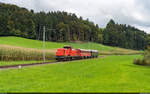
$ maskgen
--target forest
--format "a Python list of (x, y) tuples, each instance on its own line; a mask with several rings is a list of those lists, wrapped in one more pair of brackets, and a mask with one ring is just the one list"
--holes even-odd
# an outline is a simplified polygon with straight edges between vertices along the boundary
[(108, 22), (105, 28), (102, 28), (97, 25), (99, 24), (96, 24), (88, 19), (84, 19), (80, 16), (81, 17), (77, 17), (77, 15), (73, 13), (69, 13), (64, 11), (53, 11), (47, 12), (47, 13), (43, 11), (39, 12), (34, 12), (34, 10), (29, 10), (25, 8), (19, 7), (15, 5), (10, 4), (0, 3), (0, 36), (16, 36), (21, 37), (38, 40), (43, 40), (43, 28), (45, 25), (46, 33), (46, 41), (63, 42), (73, 42), (77, 41), (90, 42), (100, 43), (106, 45), (119, 47), (123, 48), (139, 50), (143, 50), (146, 49), (148, 44), (150, 40), (150, 35), (143, 31), (130, 25), (114, 23), (116, 22), (112, 19)]

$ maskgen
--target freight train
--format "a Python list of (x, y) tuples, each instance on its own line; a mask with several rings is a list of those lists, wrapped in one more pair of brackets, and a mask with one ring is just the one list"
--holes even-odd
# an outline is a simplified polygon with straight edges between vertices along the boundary
[(64, 46), (64, 48), (58, 48), (56, 54), (56, 59), (57, 61), (72, 60), (82, 59), (93, 58), (97, 58), (99, 53), (98, 52), (97, 50), (92, 50), (78, 49), (74, 49), (70, 46)]

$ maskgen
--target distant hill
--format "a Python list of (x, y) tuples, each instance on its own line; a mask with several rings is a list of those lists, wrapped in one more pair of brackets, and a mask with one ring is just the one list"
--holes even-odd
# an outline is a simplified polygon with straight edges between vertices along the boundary
[(86, 42), (90, 42), (99, 43), (111, 46), (125, 48), (138, 50), (142, 50), (146, 48), (147, 45), (150, 40), (150, 37), (145, 32), (138, 29), (129, 25), (120, 24), (116, 24), (112, 19), (107, 24), (106, 28), (101, 28), (96, 24), (95, 24), (87, 19), (88, 20), (85, 20), (81, 17), (77, 17), (76, 14), (69, 13), (62, 11), (52, 11), (47, 13), (43, 12), (41, 12), (35, 13), (34, 10), (27, 10), (29, 9), (19, 7), (15, 5), (2, 3), (1, 5), (0, 3), (0, 36), (15, 36), (22, 37), (30, 39), (42, 40), (43, 38), (43, 28), (45, 25), (46, 35), (46, 41), (61, 42), (81, 41)]

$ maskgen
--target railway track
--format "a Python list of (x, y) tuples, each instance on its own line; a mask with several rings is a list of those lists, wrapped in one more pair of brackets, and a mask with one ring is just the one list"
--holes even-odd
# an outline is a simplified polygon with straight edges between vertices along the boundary
[[(70, 61), (56, 61), (54, 62), (44, 62), (38, 63), (24, 64), (20, 64), (12, 65), (0, 66), (0, 69), (5, 69), (16, 68), (20, 68), (30, 66), (34, 66), (38, 65), (51, 64), (58, 63), (62, 62), (60, 63), (67, 62), (72, 62)], [(84, 59), (78, 59), (81, 60), (86, 60)], [(102, 57), (104, 56), (100, 56), (98, 58)], [(71, 60), (74, 61), (78, 61), (76, 60)], [(94, 59), (94, 58), (93, 57), (93, 59)]]
[(37, 63), (25, 64), (20, 64), (12, 65), (0, 66), (0, 69), (4, 69), (15, 68), (21, 68), (27, 66), (32, 66), (39, 65), (50, 64), (57, 63), (57, 61), (55, 62), (45, 62)]

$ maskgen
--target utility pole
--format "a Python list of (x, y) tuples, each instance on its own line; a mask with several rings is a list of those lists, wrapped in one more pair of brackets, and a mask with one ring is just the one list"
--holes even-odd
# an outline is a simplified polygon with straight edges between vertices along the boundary
[[(46, 30), (44, 25), (43, 27), (43, 60), (45, 63), (46, 58), (45, 60), (45, 36)], [(54, 29), (47, 29), (50, 30), (56, 30)]]
[(38, 33), (37, 37), (38, 35), (38, 40), (40, 40), (40, 24), (39, 26)]
[(90, 48), (89, 45), (90, 47), (90, 42), (88, 40), (88, 49), (90, 49)]
[(45, 63), (45, 31), (46, 33), (45, 29), (45, 25), (43, 28), (43, 59)]
[(138, 48), (138, 43), (136, 35), (136, 30), (135, 32), (135, 36), (136, 48)]

